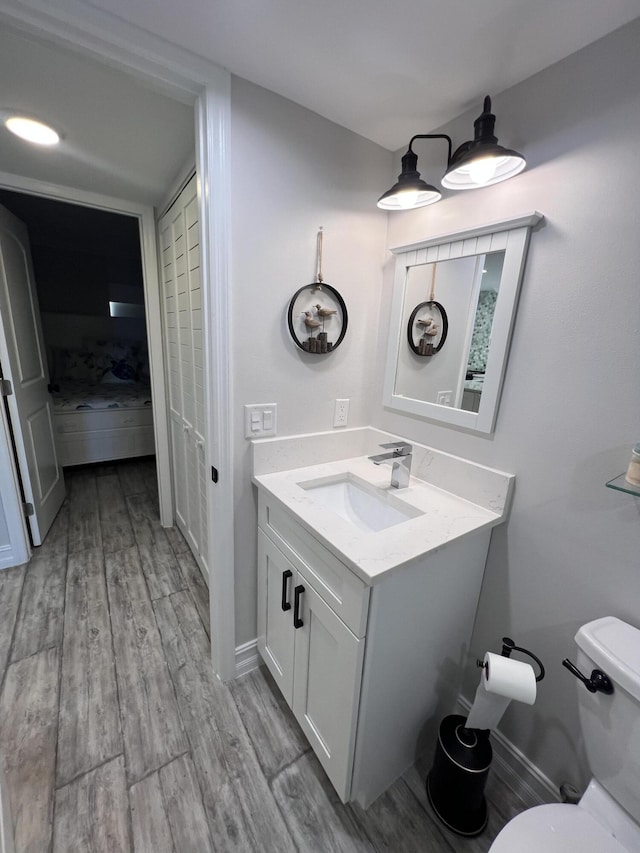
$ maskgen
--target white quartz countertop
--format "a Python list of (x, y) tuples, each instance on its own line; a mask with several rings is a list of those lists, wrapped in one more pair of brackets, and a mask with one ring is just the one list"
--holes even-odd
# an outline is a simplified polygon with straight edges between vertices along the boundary
[[(408, 488), (396, 489), (390, 486), (391, 467), (387, 464), (376, 466), (365, 455), (273, 473), (254, 475), (253, 482), (265, 490), (295, 516), (303, 527), (341, 560), (368, 585), (372, 585), (393, 571), (441, 549), (453, 541), (499, 524), (504, 518), (504, 509), (493, 511), (412, 476)], [(309, 491), (298, 484), (325, 478), (336, 478), (350, 474), (388, 494), (393, 503), (402, 502), (409, 505), (410, 512), (421, 514), (378, 532), (361, 530), (323, 504)]]

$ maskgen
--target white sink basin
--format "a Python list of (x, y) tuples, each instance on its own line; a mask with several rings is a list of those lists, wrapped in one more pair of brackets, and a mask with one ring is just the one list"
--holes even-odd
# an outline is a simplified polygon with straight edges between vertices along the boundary
[(349, 473), (326, 478), (297, 483), (299, 486), (309, 492), (314, 499), (359, 529), (368, 532), (378, 532), (424, 514), (421, 511), (403, 502), (386, 490), (382, 490)]

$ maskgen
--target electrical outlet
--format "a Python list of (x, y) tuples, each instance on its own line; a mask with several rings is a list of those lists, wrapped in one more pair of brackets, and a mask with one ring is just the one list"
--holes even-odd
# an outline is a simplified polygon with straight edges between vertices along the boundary
[(450, 406), (452, 397), (452, 390), (438, 392), (436, 401), (438, 405)]
[(350, 400), (348, 398), (344, 399), (336, 399), (335, 402), (333, 427), (342, 427), (346, 426), (348, 421), (349, 405)]
[(245, 405), (245, 438), (259, 438), (276, 435), (276, 426), (277, 406), (274, 402), (273, 404), (255, 404)]

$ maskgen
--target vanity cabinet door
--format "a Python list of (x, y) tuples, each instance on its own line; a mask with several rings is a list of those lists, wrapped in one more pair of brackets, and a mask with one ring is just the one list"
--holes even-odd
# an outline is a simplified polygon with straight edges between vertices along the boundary
[(262, 531), (258, 531), (258, 650), (289, 705), (293, 704), (294, 646), (293, 611), (292, 605), (297, 573), (289, 561)]
[(303, 624), (295, 630), (295, 647), (293, 711), (322, 765), (343, 802), (349, 800), (364, 650), (364, 639), (358, 639), (318, 594), (300, 571), (296, 584), (304, 587), (300, 602), (299, 615)]

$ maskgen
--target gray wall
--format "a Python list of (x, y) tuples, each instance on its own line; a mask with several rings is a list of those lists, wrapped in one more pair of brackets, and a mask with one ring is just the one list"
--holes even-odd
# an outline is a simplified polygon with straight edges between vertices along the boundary
[[(470, 651), (466, 695), (472, 698), (478, 675), (471, 662), (488, 650), (499, 650), (499, 639), (506, 634), (538, 653), (548, 667), (534, 707), (512, 704), (501, 724), (501, 731), (556, 784), (566, 779), (583, 786), (588, 777), (577, 719), (577, 683), (561, 665), (563, 656), (575, 657), (574, 635), (579, 625), (598, 616), (616, 615), (640, 627), (640, 500), (604, 488), (605, 481), (625, 470), (633, 443), (640, 438), (640, 290), (638, 139), (640, 135), (640, 19), (493, 99), (500, 141), (525, 153), (529, 167), (519, 178), (497, 186), (448, 196), (434, 207), (389, 216), (389, 247), (535, 209), (546, 215), (546, 225), (532, 237), (495, 435), (486, 438), (391, 413), (378, 404), (372, 417), (374, 425), (517, 475), (515, 500), (508, 524), (494, 532)], [(479, 96), (477, 108), (446, 128), (457, 144), (469, 137), (483, 101)], [(418, 167), (427, 180), (436, 181), (444, 165), (425, 145)], [(392, 261), (388, 255), (381, 316), (388, 314)], [(380, 343), (380, 373), (387, 341), (384, 328)]]
[[(250, 444), (244, 437), (243, 406), (248, 403), (277, 402), (279, 436), (332, 429), (335, 398), (350, 398), (349, 426), (368, 425), (372, 398), (375, 394), (374, 373), (379, 322), (378, 315), (387, 218), (374, 204), (392, 173), (392, 153), (287, 100), (239, 78), (232, 78), (231, 103), (232, 214), (233, 408), (234, 419), (236, 646), (256, 638), (256, 496), (250, 481)], [(288, 303), (298, 288), (316, 279), (316, 236), (319, 226), (324, 226), (324, 279), (342, 294), (349, 312), (348, 332), (339, 349), (328, 356), (314, 356), (298, 350), (289, 335), (286, 322)]]

